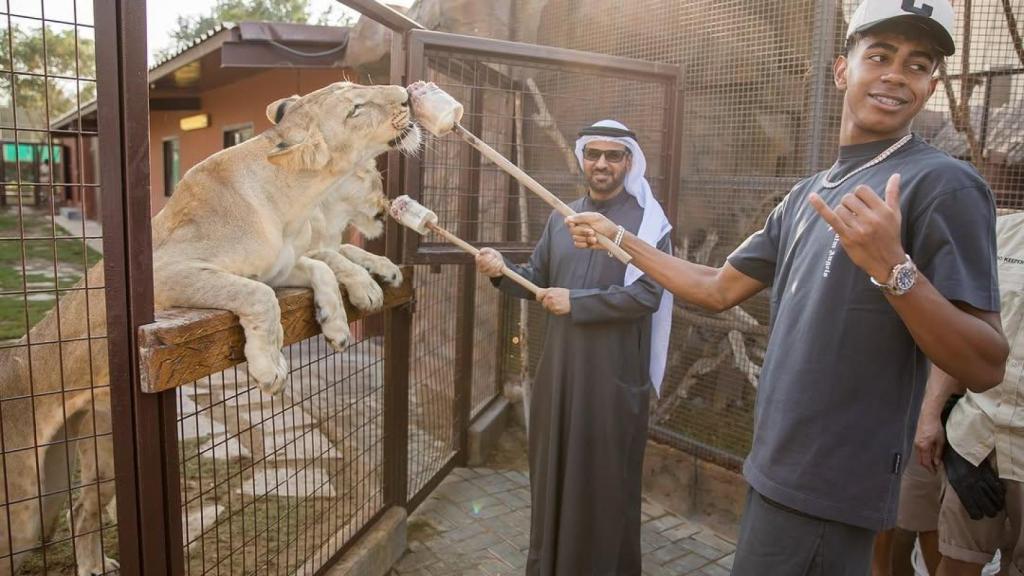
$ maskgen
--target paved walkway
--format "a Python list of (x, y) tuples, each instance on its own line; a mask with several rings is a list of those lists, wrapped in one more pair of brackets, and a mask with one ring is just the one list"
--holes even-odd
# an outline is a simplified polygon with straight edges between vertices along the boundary
[[(478, 468), (454, 470), (409, 519), (408, 538), (409, 549), (391, 573), (396, 576), (457, 575), (522, 575), (526, 560), (530, 516), (528, 478), (523, 472)], [(673, 515), (661, 507), (645, 499), (642, 511), (642, 547), (644, 554), (643, 574), (651, 576), (685, 575), (704, 576), (727, 576), (731, 570), (734, 544), (702, 526)]]

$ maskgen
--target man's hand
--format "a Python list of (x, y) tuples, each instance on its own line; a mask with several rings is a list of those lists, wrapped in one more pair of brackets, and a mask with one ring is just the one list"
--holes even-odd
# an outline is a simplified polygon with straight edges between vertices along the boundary
[(502, 276), (502, 271), (504, 267), (504, 260), (500, 254), (495, 250), (491, 248), (484, 248), (479, 251), (475, 258), (476, 268), (480, 273), (492, 278), (496, 278)]
[(570, 291), (563, 288), (549, 288), (542, 289), (537, 293), (536, 298), (548, 312), (559, 316), (568, 314), (571, 310)]
[(980, 466), (975, 466), (958, 453), (951, 445), (947, 445), (942, 456), (949, 485), (953, 488), (971, 519), (979, 520), (985, 517), (996, 517), (1005, 505), (1005, 487), (992, 469), (987, 460), (982, 462)]
[(937, 470), (942, 461), (942, 454), (946, 439), (945, 430), (942, 422), (938, 415), (926, 414), (926, 411), (922, 410), (918, 421), (914, 444), (918, 452), (919, 461), (922, 466), (934, 474)]
[(601, 214), (590, 212), (584, 212), (569, 217), (565, 220), (574, 241), (574, 245), (578, 248), (585, 248), (602, 249), (597, 240), (597, 234), (607, 237), (614, 237), (617, 231), (617, 226)]
[(905, 261), (906, 257), (900, 240), (901, 212), (899, 203), (900, 185), (900, 174), (894, 174), (887, 182), (884, 201), (868, 186), (860, 185), (851, 193), (845, 195), (838, 206), (833, 211), (818, 194), (810, 194), (809, 202), (838, 235), (847, 254), (855, 264), (880, 283), (887, 283), (893, 267)]

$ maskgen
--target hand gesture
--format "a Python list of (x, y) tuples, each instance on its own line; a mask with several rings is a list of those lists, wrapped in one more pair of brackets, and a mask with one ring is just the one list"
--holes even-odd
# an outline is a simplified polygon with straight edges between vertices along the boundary
[(571, 310), (570, 294), (569, 290), (562, 288), (549, 288), (542, 289), (537, 293), (536, 298), (549, 313), (559, 316), (569, 314)]
[(903, 262), (906, 257), (900, 238), (901, 212), (899, 201), (900, 187), (900, 174), (894, 174), (887, 182), (884, 202), (869, 186), (860, 185), (851, 193), (845, 195), (833, 211), (818, 194), (811, 194), (808, 201), (838, 235), (846, 253), (855, 264), (880, 283), (887, 283), (893, 267)]
[(603, 215), (591, 211), (570, 216), (565, 220), (573, 239), (574, 245), (578, 248), (604, 249), (597, 243), (597, 234), (608, 237), (612, 237), (616, 234), (617, 226)]
[(484, 248), (479, 251), (475, 258), (476, 268), (480, 273), (492, 278), (496, 278), (502, 276), (502, 272), (504, 267), (504, 259), (497, 251), (491, 248)]

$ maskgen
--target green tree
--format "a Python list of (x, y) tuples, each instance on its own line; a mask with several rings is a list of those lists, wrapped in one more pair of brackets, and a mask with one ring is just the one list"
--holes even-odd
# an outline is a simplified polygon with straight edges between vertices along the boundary
[[(73, 28), (48, 24), (40, 27), (24, 27), (16, 25), (0, 30), (0, 69), (14, 71), (15, 75), (0, 74), (0, 110), (15, 108), (19, 127), (48, 128), (48, 123), (77, 108), (79, 102), (85, 103), (95, 98), (95, 44), (93, 38), (79, 37)], [(36, 75), (48, 74), (50, 79)]]

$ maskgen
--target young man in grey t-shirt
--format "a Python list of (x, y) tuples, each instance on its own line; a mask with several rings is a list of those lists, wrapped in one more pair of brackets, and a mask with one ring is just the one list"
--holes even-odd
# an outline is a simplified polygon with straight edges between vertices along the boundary
[[(772, 286), (772, 332), (759, 384), (754, 441), (743, 472), (751, 486), (734, 563), (733, 575), (866, 575), (869, 569), (874, 533), (895, 524), (900, 482), (931, 362), (974, 390), (984, 390), (1001, 382), (1008, 348), (1000, 326), (995, 256), (994, 203), (989, 187), (970, 165), (952, 158), (913, 135), (909, 125), (937, 88), (935, 73), (942, 59), (954, 52), (954, 12), (948, 0), (865, 0), (850, 20), (847, 53), (835, 60), (834, 81), (844, 95), (839, 155), (834, 167), (798, 183), (769, 217), (763, 229), (746, 240), (721, 268), (709, 268), (667, 256), (624, 233), (621, 245), (635, 257), (632, 263), (681, 299), (711, 310), (725, 310)], [(578, 247), (596, 247), (595, 234), (617, 237), (615, 224), (597, 214), (582, 214), (567, 219)]]

